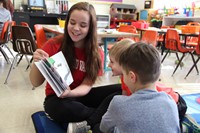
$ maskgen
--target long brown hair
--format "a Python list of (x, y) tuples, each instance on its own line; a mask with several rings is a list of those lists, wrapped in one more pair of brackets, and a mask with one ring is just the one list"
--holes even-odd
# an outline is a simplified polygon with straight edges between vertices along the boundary
[(64, 40), (62, 45), (61, 50), (65, 56), (68, 63), (71, 71), (75, 68), (76, 63), (76, 59), (74, 51), (74, 43), (70, 37), (68, 31), (68, 25), (71, 14), (74, 10), (82, 10), (87, 11), (90, 16), (90, 20), (89, 31), (85, 39), (85, 45), (86, 43), (84, 50), (85, 48), (86, 60), (85, 65), (86, 73), (86, 77), (94, 82), (95, 82), (96, 79), (99, 71), (101, 67), (101, 63), (100, 58), (98, 45), (97, 40), (97, 32), (96, 13), (94, 7), (90, 4), (86, 2), (80, 2), (75, 4), (70, 8), (70, 9), (66, 18), (64, 33)]
[(7, 0), (0, 0), (0, 3), (3, 3), (3, 7), (7, 9)]

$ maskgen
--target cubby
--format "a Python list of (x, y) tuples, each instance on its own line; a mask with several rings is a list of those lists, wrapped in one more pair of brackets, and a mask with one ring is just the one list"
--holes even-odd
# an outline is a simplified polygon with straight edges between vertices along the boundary
[(124, 25), (129, 24), (127, 25), (131, 24), (131, 22), (137, 21), (135, 20), (136, 16), (136, 10), (137, 10), (135, 6), (136, 5), (122, 4), (118, 4), (114, 3), (116, 4), (112, 4), (110, 8), (110, 13), (111, 19), (110, 24), (111, 22), (111, 27), (113, 28), (117, 27), (121, 24), (126, 24)]

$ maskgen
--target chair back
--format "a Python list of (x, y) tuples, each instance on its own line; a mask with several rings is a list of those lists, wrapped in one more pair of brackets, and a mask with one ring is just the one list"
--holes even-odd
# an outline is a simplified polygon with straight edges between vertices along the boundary
[[(120, 25), (120, 27), (118, 29), (119, 32), (123, 32), (134, 33), (138, 33), (136, 27), (132, 25)], [(138, 37), (137, 37), (130, 38), (136, 42), (140, 41), (139, 40), (139, 38)], [(122, 38), (118, 38), (118, 40), (124, 39)]]
[(157, 31), (153, 30), (146, 30), (142, 36), (141, 42), (142, 41), (143, 41), (147, 43), (148, 44), (152, 44), (154, 46), (158, 45), (157, 44), (157, 38), (158, 34)]
[(11, 33), (12, 21), (6, 21), (4, 24), (1, 34), (1, 39), (2, 43), (8, 43), (6, 42), (10, 41)]
[(38, 48), (42, 48), (42, 47), (47, 40), (46, 35), (42, 26), (43, 25), (37, 24), (35, 24), (34, 27), (36, 38), (36, 43)]
[[(16, 21), (12, 21), (12, 26), (15, 26), (16, 25)], [(10, 38), (12, 41), (12, 29), (11, 27), (11, 33)]]
[(198, 39), (198, 43), (196, 47), (196, 54), (200, 55), (200, 33), (199, 31)]
[(29, 24), (26, 22), (20, 22), (20, 25), (29, 27)]
[(118, 29), (119, 32), (126, 32), (133, 33), (137, 33), (137, 30), (135, 26), (129, 25), (121, 25)]
[(17, 26), (12, 26), (13, 40), (13, 49), (14, 51), (19, 53), (21, 54), (32, 55), (35, 50), (36, 50), (36, 46), (34, 37), (32, 32), (30, 28), (26, 26), (22, 26), (16, 25)]
[(178, 30), (172, 29), (168, 29), (166, 35), (165, 42), (165, 46), (166, 48), (171, 50), (178, 51), (178, 47), (180, 47), (180, 42), (179, 35), (177, 31)]

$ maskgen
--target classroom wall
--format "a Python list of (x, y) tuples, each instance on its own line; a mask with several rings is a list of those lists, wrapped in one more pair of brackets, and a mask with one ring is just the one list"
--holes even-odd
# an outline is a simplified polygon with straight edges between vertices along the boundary
[[(113, 3), (97, 2), (89, 2), (92, 3), (96, 10), (96, 13), (99, 14), (109, 14), (110, 6)], [(138, 12), (141, 8), (142, 10), (144, 6), (144, 0), (122, 0), (124, 1), (121, 3), (125, 4), (133, 4), (138, 8)], [(19, 9), (21, 3), (22, 4), (27, 4), (27, 0), (14, 0), (15, 2), (15, 9)], [(82, 0), (68, 0), (69, 6), (70, 7), (75, 3), (79, 1), (84, 1)], [(50, 2), (51, 3), (55, 1), (53, 0), (46, 0), (46, 3)], [(86, 1), (88, 0), (83, 0)]]

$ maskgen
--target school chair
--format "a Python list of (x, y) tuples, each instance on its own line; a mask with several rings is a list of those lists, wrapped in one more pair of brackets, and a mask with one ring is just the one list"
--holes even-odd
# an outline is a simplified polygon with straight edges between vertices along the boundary
[(26, 22), (20, 22), (20, 25), (29, 27), (29, 24)]
[(42, 25), (38, 24), (35, 24), (34, 27), (36, 38), (36, 42), (37, 48), (42, 48), (42, 47), (47, 40), (47, 38), (43, 28)]
[[(178, 30), (172, 29), (168, 29), (166, 34), (165, 43), (165, 47), (167, 51), (163, 58), (161, 62), (163, 63), (165, 59), (169, 52), (173, 51), (176, 55), (178, 62), (173, 72), (172, 76), (173, 76), (177, 69), (180, 65), (182, 63), (183, 59), (188, 52), (191, 56), (193, 58), (192, 52), (194, 51), (194, 48), (188, 48), (181, 45), (178, 32), (176, 31)], [(182, 53), (182, 55), (180, 58), (178, 54), (178, 53)]]
[(7, 45), (8, 44), (10, 40), (11, 34), (12, 21), (6, 21), (3, 26), (0, 38), (0, 50), (2, 54), (7, 62), (8, 63), (10, 63), (10, 61), (8, 56), (4, 50), (3, 47), (6, 47), (12, 56), (14, 57), (14, 56), (10, 49)]
[[(158, 33), (157, 40), (157, 47), (162, 47), (160, 46), (164, 45), (164, 40), (165, 42), (164, 38), (165, 40), (165, 34), (163, 33)], [(161, 26), (160, 30), (161, 28), (161, 30), (165, 29), (169, 29), (171, 27), (169, 26)]]
[(35, 51), (37, 46), (36, 46), (34, 37), (32, 32), (30, 28), (29, 27), (16, 25), (17, 26), (12, 26), (13, 43), (13, 50), (17, 53), (14, 58), (13, 60), (10, 68), (5, 81), (4, 84), (7, 84), (8, 79), (13, 68), (14, 67), (19, 56), (24, 55), (25, 55), (26, 59), (28, 63), (29, 66), (30, 64), (30, 62), (27, 56), (32, 56), (34, 51)]
[[(132, 25), (119, 25), (121, 26), (117, 29), (119, 32), (123, 32), (134, 33), (138, 33), (136, 27)], [(137, 37), (133, 37), (135, 38), (130, 38), (132, 39), (136, 42), (140, 41), (139, 40), (139, 38)], [(110, 50), (112, 48), (113, 44), (108, 44), (107, 49)], [(119, 41), (124, 38), (118, 38), (117, 41)]]
[[(37, 48), (40, 48), (41, 49), (43, 45), (44, 45), (47, 40), (47, 38), (43, 28), (42, 25), (38, 24), (35, 24), (34, 27), (35, 32), (36, 42)], [(26, 70), (31, 66), (28, 65), (26, 69)], [(31, 59), (31, 63), (32, 61), (34, 59)]]
[[(188, 33), (192, 34), (196, 32), (194, 31), (198, 31), (197, 28), (198, 26), (199, 28), (200, 24), (199, 22), (189, 22), (187, 25), (183, 26), (182, 27), (182, 33)], [(192, 36), (188, 36), (186, 35), (184, 40), (181, 42), (187, 46), (192, 47), (196, 47), (198, 42), (198, 37)]]
[(143, 41), (147, 43), (148, 44), (150, 44), (156, 47), (157, 45), (157, 38), (158, 34), (157, 31), (153, 30), (146, 30), (143, 35), (141, 41)]
[[(29, 27), (29, 24), (26, 22), (20, 22), (20, 25), (23, 26)], [(21, 55), (19, 61), (18, 59), (17, 66), (19, 64), (23, 57), (23, 55)], [(27, 66), (27, 70), (28, 68), (30, 66)]]
[(200, 57), (200, 33), (199, 33), (197, 46), (195, 47), (195, 51), (192, 53), (197, 56), (197, 58), (195, 61), (193, 56), (192, 60), (193, 58), (193, 63), (194, 63), (190, 69), (185, 77), (185, 80), (189, 74), (190, 74), (194, 67), (196, 68), (197, 74), (199, 74), (198, 68), (197, 65), (198, 61), (199, 63)]

